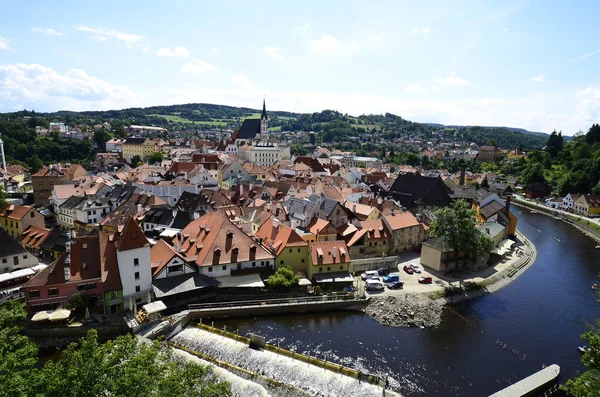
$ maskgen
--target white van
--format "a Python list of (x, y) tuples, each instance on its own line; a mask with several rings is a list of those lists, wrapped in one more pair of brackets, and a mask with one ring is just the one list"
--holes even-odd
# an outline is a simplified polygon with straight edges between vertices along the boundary
[(374, 278), (378, 280), (379, 280), (379, 274), (377, 270), (370, 270), (361, 274), (361, 276), (362, 280), (366, 280), (370, 278)]
[(372, 279), (367, 279), (365, 282), (365, 289), (368, 290), (373, 291), (380, 290), (384, 290), (385, 286), (384, 285), (381, 281)]

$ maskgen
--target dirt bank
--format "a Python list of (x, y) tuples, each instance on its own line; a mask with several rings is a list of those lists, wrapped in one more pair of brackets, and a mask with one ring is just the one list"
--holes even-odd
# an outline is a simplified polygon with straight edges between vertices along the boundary
[(443, 305), (441, 301), (429, 299), (426, 294), (408, 294), (400, 296), (391, 296), (372, 298), (371, 302), (363, 311), (383, 325), (395, 327), (435, 327), (440, 324)]

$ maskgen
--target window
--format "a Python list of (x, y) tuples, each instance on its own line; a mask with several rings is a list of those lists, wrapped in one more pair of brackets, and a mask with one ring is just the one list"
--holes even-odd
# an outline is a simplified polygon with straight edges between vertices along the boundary
[(280, 260), (280, 265), (283, 265), (284, 263), (284, 261), (282, 260)]
[(139, 285), (135, 287), (135, 291), (136, 293), (141, 291), (141, 287)]
[(26, 260), (27, 259), (27, 255), (23, 255), (23, 260)]
[(59, 292), (58, 288), (50, 288), (48, 291), (48, 295), (51, 296), (58, 296)]
[(35, 214), (32, 210), (30, 213), (30, 217), (33, 218), (35, 217)]
[(135, 272), (134, 276), (135, 278), (135, 280), (139, 280), (140, 278), (140, 274), (139, 272)]
[(372, 246), (372, 242), (369, 242), (369, 246)]
[(40, 296), (40, 291), (38, 290), (32, 290), (28, 292), (29, 298), (39, 298)]
[(327, 267), (327, 271), (330, 271), (331, 269), (331, 267)]
[(344, 265), (340, 266), (340, 270), (343, 270), (343, 266)]
[(208, 267), (208, 272), (212, 272), (213, 271), (213, 267), (211, 266), (212, 267)]
[(319, 273), (321, 273), (323, 269), (321, 266), (319, 269)]
[(292, 253), (292, 249), (289, 249), (289, 253)]
[(304, 263), (306, 261), (303, 259), (302, 258), (301, 263)]
[(377, 242), (374, 242), (374, 246), (377, 246)]
[(223, 271), (227, 270), (227, 266), (225, 265), (223, 265), (222, 268)]
[(7, 263), (7, 259), (5, 258), (3, 258), (2, 261), (2, 263)]
[(386, 241), (384, 240), (382, 243), (382, 245), (386, 245)]
[(139, 258), (134, 258), (134, 266), (138, 266), (139, 264)]
[(261, 261), (261, 266), (264, 266), (264, 261)]
[(77, 285), (77, 291), (84, 291), (85, 289), (85, 285), (83, 284), (79, 284), (81, 285)]
[(256, 262), (252, 262), (252, 265), (253, 267), (256, 266)]
[(116, 299), (117, 297), (117, 292), (115, 291), (111, 291), (110, 294), (110, 299)]

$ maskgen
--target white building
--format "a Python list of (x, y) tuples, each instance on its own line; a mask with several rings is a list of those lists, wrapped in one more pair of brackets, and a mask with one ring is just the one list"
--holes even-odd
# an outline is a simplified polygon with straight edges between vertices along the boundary
[(254, 164), (264, 166), (269, 166), (278, 161), (290, 159), (290, 147), (280, 146), (276, 144), (258, 142), (256, 145), (246, 145), (238, 148), (238, 155), (243, 159)]
[(108, 198), (86, 197), (78, 203), (75, 208), (75, 220), (84, 224), (97, 224), (111, 211), (110, 206), (110, 202)]
[(562, 209), (568, 211), (573, 211), (574, 205), (575, 202), (580, 198), (580, 194), (569, 193), (563, 198), (562, 203)]
[(383, 165), (382, 161), (376, 158), (372, 157), (350, 156), (342, 156), (336, 155), (329, 158), (339, 161), (343, 165), (347, 167), (356, 167), (363, 166), (366, 168), (375, 168), (380, 169)]
[(122, 149), (123, 139), (113, 138), (106, 142), (106, 152), (116, 152), (121, 153)]
[(152, 279), (151, 260), (151, 250), (150, 245), (143, 232), (133, 218), (130, 218), (124, 228), (117, 247), (117, 259), (120, 278), (123, 290), (124, 309), (133, 311), (131, 312), (137, 315), (137, 308), (142, 306), (143, 304), (151, 302)]

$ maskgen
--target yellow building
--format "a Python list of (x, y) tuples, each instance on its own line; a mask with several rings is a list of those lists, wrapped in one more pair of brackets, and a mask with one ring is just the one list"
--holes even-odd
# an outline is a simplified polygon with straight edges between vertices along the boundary
[(264, 247), (276, 256), (275, 263), (275, 269), (286, 266), (291, 268), (295, 272), (303, 272), (307, 275), (310, 267), (309, 252), (309, 244), (305, 241), (291, 228), (283, 224), (277, 218), (271, 217), (263, 223), (253, 237), (259, 240)]
[(596, 217), (600, 215), (600, 196), (588, 195), (581, 195), (578, 200), (574, 202), (573, 207), (574, 211), (576, 214), (588, 217)]
[(346, 202), (345, 207), (353, 212), (360, 221), (370, 221), (380, 219), (381, 215), (380, 211), (375, 207), (363, 204), (350, 202)]
[(157, 151), (157, 145), (147, 138), (127, 138), (122, 145), (122, 153), (123, 157), (126, 161), (131, 162), (131, 159), (137, 155), (142, 161), (146, 161), (151, 154)]
[(0, 226), (9, 234), (14, 238), (18, 238), (29, 226), (32, 226), (40, 228), (44, 228), (45, 223), (43, 215), (38, 212), (30, 206), (26, 206), (7, 204), (0, 213)]

